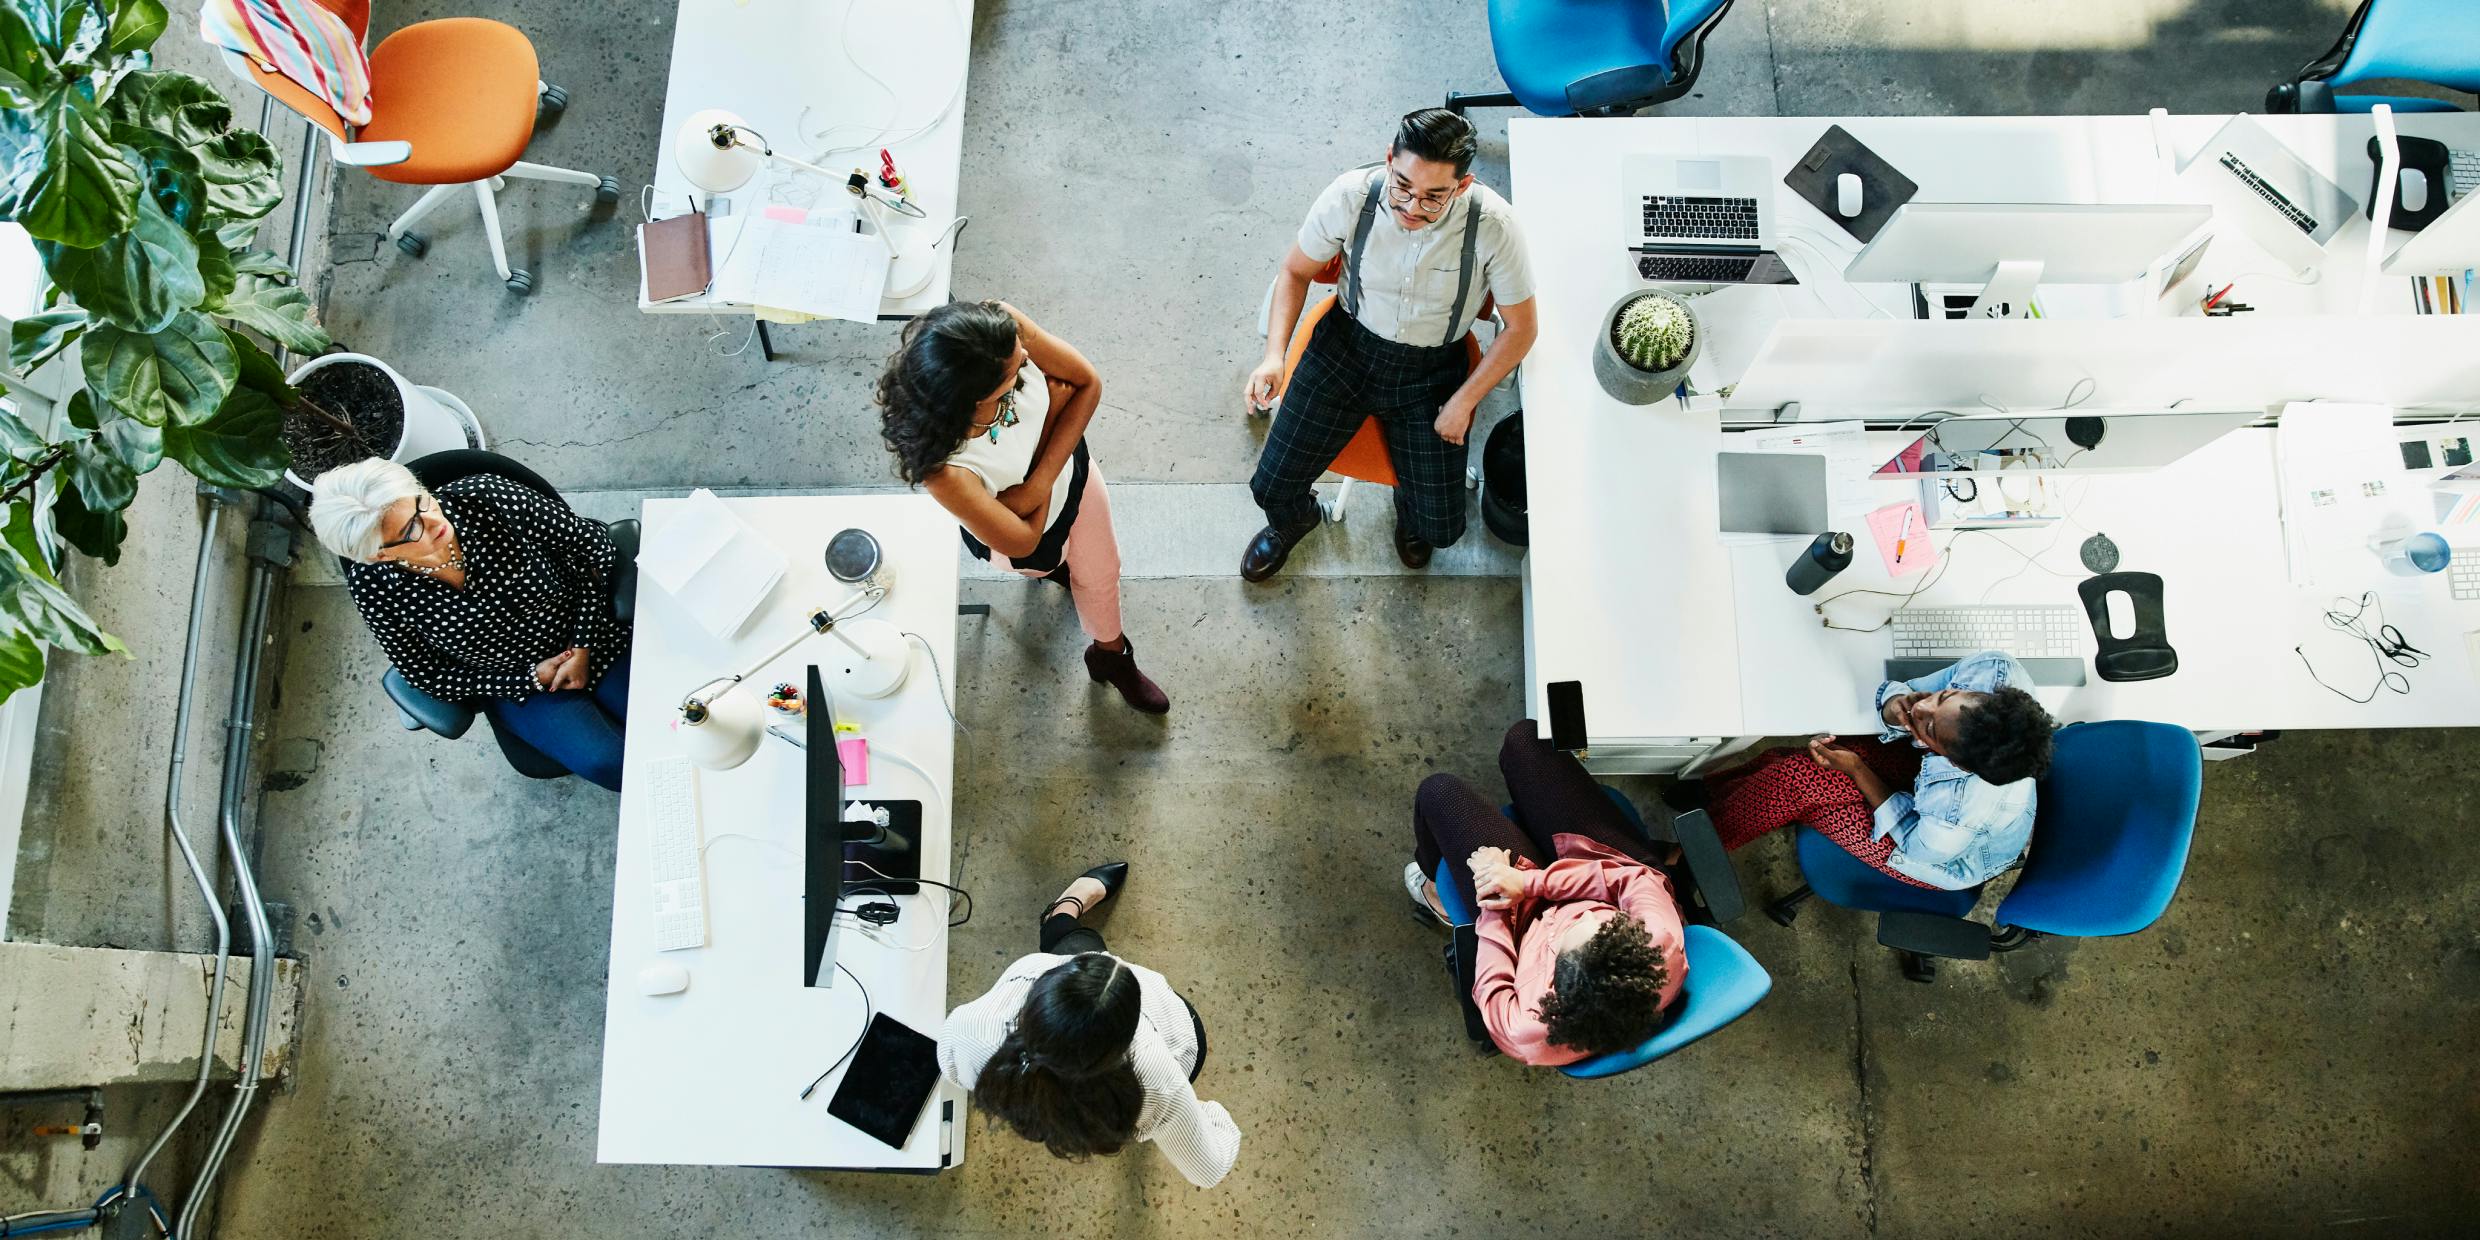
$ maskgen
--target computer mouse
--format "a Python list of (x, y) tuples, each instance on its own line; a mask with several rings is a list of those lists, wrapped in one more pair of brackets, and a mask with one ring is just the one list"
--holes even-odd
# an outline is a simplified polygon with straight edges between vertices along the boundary
[(1845, 218), (1855, 218), (1861, 213), (1863, 199), (1862, 181), (1856, 173), (1844, 172), (1836, 177), (1836, 201), (1838, 214)]
[(2430, 190), (2429, 179), (2423, 171), (2413, 168), (2405, 168), (2400, 171), (2398, 200), (2401, 207), (2405, 212), (2417, 214), (2425, 210), (2429, 201)]
[(637, 978), (641, 994), (648, 996), (660, 996), (681, 992), (689, 986), (690, 976), (686, 968), (671, 961), (659, 960), (647, 964), (639, 970)]

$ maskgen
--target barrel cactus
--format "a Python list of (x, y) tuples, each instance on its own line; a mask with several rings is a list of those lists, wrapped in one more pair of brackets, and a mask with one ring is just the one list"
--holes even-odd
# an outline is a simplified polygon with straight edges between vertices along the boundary
[(1669, 297), (1649, 294), (1635, 300), (1622, 311), (1614, 327), (1614, 339), (1619, 355), (1636, 369), (1650, 373), (1664, 372), (1679, 364), (1688, 353), (1694, 339), (1694, 322), (1684, 307)]

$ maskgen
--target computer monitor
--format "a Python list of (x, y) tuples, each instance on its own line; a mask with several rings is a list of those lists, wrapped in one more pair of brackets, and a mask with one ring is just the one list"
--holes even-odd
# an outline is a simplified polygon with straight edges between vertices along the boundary
[(824, 690), (819, 666), (807, 667), (804, 750), (804, 985), (831, 986), (833, 973), (832, 942), (836, 913), (842, 899), (845, 796), (842, 766), (838, 755), (832, 704)]
[(2410, 277), (2435, 276), (2460, 277), (2480, 266), (2480, 205), (2480, 192), (2465, 192), (2450, 208), (2402, 244), (2381, 265), (2382, 275)]
[(1984, 286), (1971, 312), (1975, 317), (2023, 316), (2039, 283), (2113, 284), (2137, 278), (2213, 217), (2210, 206), (2167, 204), (1962, 204), (1914, 202), (1899, 207), (1881, 232), (1852, 260), (1843, 275), (1853, 283), (1946, 283)]
[(2132, 472), (2162, 468), (2261, 416), (2256, 410), (2093, 413), (2055, 412), (2033, 415), (1976, 414), (1949, 418), (1931, 426), (1875, 471), (1875, 478), (1941, 477), (2023, 470), (2070, 474)]

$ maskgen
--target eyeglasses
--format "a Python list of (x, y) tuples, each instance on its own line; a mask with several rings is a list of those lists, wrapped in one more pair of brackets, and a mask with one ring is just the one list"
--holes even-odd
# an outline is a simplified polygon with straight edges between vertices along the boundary
[(1388, 200), (1392, 206), (1427, 216), (1437, 216), (1448, 208), (1456, 193), (1453, 189), (1425, 194), (1415, 194), (1409, 183), (1399, 177), (1390, 177), (1387, 187)]
[(379, 550), (385, 550), (421, 541), (424, 536), (423, 517), (428, 501), (426, 496), (417, 496), (416, 506), (410, 519), (395, 538), (380, 544)]

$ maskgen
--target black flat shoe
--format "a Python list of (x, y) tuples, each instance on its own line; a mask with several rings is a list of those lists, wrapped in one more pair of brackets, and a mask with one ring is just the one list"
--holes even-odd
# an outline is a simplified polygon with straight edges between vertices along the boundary
[[(1104, 887), (1106, 900), (1116, 895), (1124, 884), (1129, 872), (1129, 863), (1115, 860), (1092, 867), (1078, 877), (1093, 879)], [(1064, 905), (1074, 909), (1073, 916), (1080, 920), (1090, 911), (1085, 902), (1077, 897), (1061, 895), (1045, 906), (1042, 916), (1046, 920)]]
[(1434, 553), (1434, 547), (1423, 539), (1409, 532), (1399, 523), (1395, 528), (1393, 540), (1401, 562), (1409, 569), (1419, 570), (1427, 568)]

